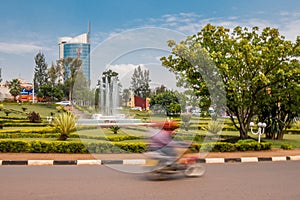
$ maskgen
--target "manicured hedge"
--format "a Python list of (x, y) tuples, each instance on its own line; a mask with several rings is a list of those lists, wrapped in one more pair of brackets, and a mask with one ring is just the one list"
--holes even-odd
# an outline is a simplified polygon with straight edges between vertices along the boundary
[[(141, 153), (147, 151), (147, 144), (143, 142), (99, 142), (83, 143), (79, 141), (33, 141), (11, 140), (0, 140), (0, 152), (19, 152), (42, 153), (122, 153), (126, 152), (137, 153)], [(202, 150), (206, 151), (221, 152), (244, 151), (251, 150), (271, 150), (271, 143), (264, 142), (260, 143), (253, 141), (255, 142), (236, 143), (236, 144), (220, 142), (215, 143), (197, 144), (193, 144), (190, 149), (196, 151)]]
[(0, 130), (0, 133), (11, 133), (9, 134), (16, 133), (25, 133), (23, 134), (32, 133), (56, 133), (56, 129), (53, 127), (47, 127), (43, 128), (39, 128), (25, 129), (14, 129), (8, 130), (10, 129), (4, 129)]
[(49, 125), (49, 123), (29, 123), (31, 122), (23, 123), (17, 123), (5, 122), (3, 123), (5, 127), (22, 127), (35, 126), (39, 127), (43, 126), (44, 127)]
[(234, 143), (219, 142), (213, 143), (197, 144), (193, 144), (191, 147), (192, 150), (197, 151), (201, 150), (205, 151), (218, 152), (226, 152), (245, 151), (253, 151), (266, 150), (270, 150), (272, 145), (271, 143), (267, 142), (263, 142), (259, 143), (255, 141), (251, 142), (239, 143)]
[(288, 134), (300, 134), (300, 129), (287, 129), (286, 132)]
[(51, 127), (46, 127), (48, 128), (41, 128), (27, 129), (15, 130), (17, 129), (12, 130), (4, 129), (5, 130), (0, 130), (0, 138), (53, 138), (58, 137), (58, 134), (55, 128)]

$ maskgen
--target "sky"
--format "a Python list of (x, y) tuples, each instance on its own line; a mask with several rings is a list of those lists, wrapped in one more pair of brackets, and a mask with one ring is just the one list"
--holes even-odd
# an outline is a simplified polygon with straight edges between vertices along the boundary
[(215, 0), (211, 1), (203, 0), (111, 0), (107, 1), (101, 0), (53, 0), (49, 1), (37, 0), (2, 0), (0, 10), (0, 66), (2, 70), (2, 79), (7, 82), (15, 78), (22, 78), (29, 82), (33, 80), (34, 58), (39, 51), (43, 53), (49, 66), (58, 60), (58, 38), (63, 36), (74, 37), (87, 31), (89, 21), (91, 25), (91, 78), (93, 84), (102, 72), (109, 67), (120, 70), (121, 79), (128, 82), (130, 78), (129, 72), (139, 65), (150, 70), (150, 76), (153, 84), (174, 85), (175, 79), (169, 78), (168, 71), (162, 67), (159, 60), (161, 56), (171, 54), (166, 44), (167, 39), (183, 40), (186, 36), (194, 34), (200, 31), (202, 27), (208, 23), (219, 25), (229, 28), (234, 28), (235, 26), (250, 27), (256, 26), (263, 28), (268, 26), (279, 29), (280, 33), (293, 42), (300, 33), (300, 0)]

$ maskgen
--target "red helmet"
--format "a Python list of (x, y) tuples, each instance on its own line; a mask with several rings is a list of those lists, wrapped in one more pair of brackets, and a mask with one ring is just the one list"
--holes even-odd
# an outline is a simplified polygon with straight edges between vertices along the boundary
[(156, 121), (152, 122), (152, 125), (150, 126), (156, 127), (160, 129), (169, 130), (174, 130), (178, 128), (179, 128), (179, 123), (177, 121), (171, 120), (167, 120), (163, 121)]
[(174, 130), (178, 128), (179, 126), (178, 122), (173, 120), (166, 120), (163, 124), (162, 129), (169, 130)]

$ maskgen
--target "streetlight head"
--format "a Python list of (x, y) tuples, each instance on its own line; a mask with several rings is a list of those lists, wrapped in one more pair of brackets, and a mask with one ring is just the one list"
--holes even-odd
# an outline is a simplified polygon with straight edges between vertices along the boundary
[(262, 123), (260, 121), (258, 124), (258, 127), (262, 127)]
[(266, 128), (267, 124), (266, 123), (262, 123), (262, 127), (265, 128)]
[(254, 122), (250, 122), (250, 127), (254, 127)]

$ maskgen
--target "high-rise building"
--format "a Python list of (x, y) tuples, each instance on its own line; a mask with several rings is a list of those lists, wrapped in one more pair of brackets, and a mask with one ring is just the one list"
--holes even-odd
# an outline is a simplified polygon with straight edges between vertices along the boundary
[(59, 44), (58, 42), (59, 48), (59, 59), (65, 59), (69, 57), (73, 58), (74, 59), (79, 58), (82, 62), (81, 69), (83, 72), (88, 82), (90, 82), (90, 41), (89, 37), (90, 33), (90, 24), (88, 27), (88, 32), (77, 36), (72, 38), (73, 37), (63, 37), (59, 38)]

